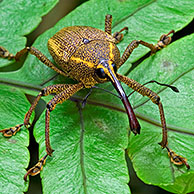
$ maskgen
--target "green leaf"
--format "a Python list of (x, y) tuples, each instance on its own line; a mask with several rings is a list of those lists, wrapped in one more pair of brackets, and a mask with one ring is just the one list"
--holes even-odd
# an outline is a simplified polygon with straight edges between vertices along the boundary
[[(25, 0), (19, 0), (15, 1), (11, 0), (4, 0), (0, 1), (0, 11), (1, 9), (0, 18), (0, 40), (1, 46), (5, 47), (7, 49), (14, 54), (25, 47), (26, 42), (26, 38), (23, 36), (28, 34), (31, 32), (38, 26), (41, 21), (41, 17), (45, 15), (55, 6), (58, 1), (59, 0), (50, 0), (46, 1), (44, 0), (34, 1), (30, 1), (26, 2)], [(0, 59), (0, 67), (6, 66), (7, 65), (11, 63), (2, 59)]]
[[(55, 110), (51, 112), (50, 131), (51, 144), (54, 150), (53, 157), (48, 159), (43, 171), (41, 174), (44, 193), (50, 193), (54, 192), (63, 194), (64, 190), (69, 193), (94, 193), (117, 193), (118, 191), (122, 193), (129, 193), (129, 189), (127, 185), (128, 181), (128, 174), (126, 166), (124, 149), (127, 145), (127, 124), (118, 123), (119, 120), (125, 119), (125, 115), (119, 114), (115, 111), (110, 112), (110, 110), (101, 107), (87, 106), (82, 110), (80, 116), (76, 103), (68, 101), (61, 106), (57, 106)], [(40, 152), (42, 156), (46, 154), (45, 150), (44, 129), (44, 122), (45, 118), (43, 114), (39, 121), (36, 125), (34, 134), (40, 145)], [(109, 123), (111, 119), (113, 122)]]
[[(23, 177), (26, 172), (25, 168), (27, 168), (29, 160), (29, 153), (27, 148), (29, 141), (29, 135), (27, 130), (22, 130), (24, 131), (17, 133), (19, 134), (10, 138), (6, 138), (0, 135), (0, 170), (1, 174), (0, 179), (0, 186), (2, 194), (13, 193), (21, 193), (27, 190), (28, 183), (24, 183)], [(28, 111), (29, 104), (23, 92), (18, 89), (0, 85), (1, 94), (0, 97), (0, 129), (2, 129), (14, 126), (17, 124), (23, 123), (24, 112)]]
[[(50, 133), (51, 145), (54, 150), (53, 157), (48, 157), (46, 164), (41, 173), (43, 189), (44, 193), (93, 193), (130, 193), (127, 183), (129, 179), (124, 154), (128, 143), (128, 153), (138, 177), (146, 183), (156, 185), (175, 193), (186, 193), (194, 191), (193, 180), (194, 153), (192, 148), (194, 140), (193, 119), (193, 100), (194, 95), (192, 86), (193, 70), (194, 65), (193, 60), (193, 33), (174, 42), (166, 48), (149, 57), (141, 63), (134, 70), (130, 71), (131, 63), (135, 62), (150, 50), (142, 46), (135, 50), (127, 62), (118, 71), (142, 83), (155, 79), (160, 82), (175, 85), (180, 90), (179, 94), (174, 93), (168, 88), (163, 88), (157, 85), (151, 84), (148, 87), (159, 93), (165, 110), (169, 132), (169, 147), (179, 154), (187, 158), (191, 168), (189, 172), (185, 166), (177, 167), (169, 161), (166, 150), (162, 150), (157, 143), (161, 141), (161, 131), (159, 113), (157, 106), (138, 94), (133, 94), (130, 98), (141, 124), (141, 135), (135, 136), (131, 133), (128, 142), (128, 121), (124, 111), (123, 106), (119, 99), (111, 95), (96, 89), (89, 98), (86, 107), (82, 110), (77, 107), (77, 103), (69, 101), (57, 106), (51, 114)], [(185, 27), (193, 18), (193, 2), (189, 0), (185, 1), (171, 0), (167, 2), (162, 0), (154, 1), (147, 0), (143, 1), (92, 0), (83, 4), (61, 20), (54, 27), (38, 37), (33, 45), (53, 61), (46, 47), (48, 39), (64, 26), (83, 25), (104, 29), (104, 18), (108, 13), (113, 15), (113, 32), (120, 30), (125, 26), (129, 26), (129, 30), (123, 40), (118, 46), (122, 54), (130, 42), (135, 39), (141, 39), (155, 44), (161, 35), (173, 29), (177, 31)], [(35, 89), (40, 90), (40, 85), (57, 74), (33, 57), (29, 55), (22, 67), (18, 71), (0, 73), (0, 82), (27, 88), (20, 91), (33, 94), (29, 89)], [(40, 146), (40, 157), (46, 154), (44, 139), (44, 113), (34, 127), (34, 135)], [(5, 123), (0, 127), (4, 128), (18, 124), (19, 118), (12, 111), (13, 117), (6, 116), (2, 118), (10, 118), (5, 121), (1, 118), (0, 124)], [(13, 35), (5, 47), (14, 53), (22, 47), (14, 47), (12, 43), (15, 39)], [(50, 85), (56, 83), (68, 83), (63, 77), (59, 76), (45, 85)], [(13, 100), (8, 98), (10, 94), (4, 91), (2, 98), (8, 101), (4, 103), (8, 107)], [(88, 91), (80, 91), (73, 98), (79, 100), (86, 95)], [(25, 136), (26, 130), (23, 130), (10, 140)], [(24, 14), (20, 20), (23, 24), (28, 20), (28, 14)], [(110, 82), (102, 85), (105, 89), (113, 90)], [(11, 167), (15, 158), (14, 152), (10, 154)], [(3, 67), (11, 62), (2, 59)], [(17, 101), (19, 105), (25, 102), (22, 98)], [(123, 85), (127, 94), (132, 91)], [(24, 116), (27, 106), (25, 110), (20, 109), (23, 114), (20, 119)], [(22, 180), (25, 173), (21, 173), (20, 180)], [(1, 42), (6, 41), (7, 37), (3, 37)], [(8, 28), (1, 30), (7, 32)], [(48, 103), (50, 98), (45, 98)], [(6, 187), (7, 183), (1, 186)], [(5, 91), (10, 90), (5, 87)]]
[[(194, 123), (192, 119), (192, 110), (194, 107), (192, 100), (193, 96), (193, 89), (191, 85), (193, 80), (194, 75), (192, 58), (194, 57), (192, 52), (189, 50), (193, 48), (194, 40), (194, 35), (192, 34), (173, 43), (161, 51), (159, 59), (157, 54), (151, 58), (144, 61), (141, 65), (142, 68), (138, 67), (134, 73), (134, 77), (143, 70), (144, 74), (151, 75), (153, 79), (167, 83), (173, 83), (181, 92), (177, 94), (172, 92), (168, 89), (159, 92), (161, 99), (164, 104), (165, 114), (169, 128), (169, 146), (177, 153), (187, 158), (191, 168), (194, 164), (194, 155), (192, 154), (194, 138), (193, 134), (194, 128)], [(190, 183), (193, 178), (193, 171), (188, 172), (184, 166), (180, 168), (172, 165), (169, 162), (169, 158), (164, 157), (167, 153), (163, 151), (164, 158), (155, 156), (156, 148), (151, 150), (152, 145), (154, 142), (160, 142), (161, 135), (157, 132), (162, 129), (155, 127), (157, 131), (151, 130), (150, 126), (145, 125), (141, 135), (137, 137), (131, 137), (129, 144), (129, 154), (135, 167), (138, 176), (146, 182), (146, 183), (158, 185), (172, 192), (179, 193), (187, 193), (194, 190), (194, 185)], [(141, 99), (136, 96), (133, 96), (137, 103), (139, 116), (149, 120), (158, 122), (159, 113), (156, 106), (149, 102), (145, 103), (145, 101), (147, 99)], [(157, 165), (155, 171), (157, 171), (157, 177), (153, 176), (150, 176), (149, 172), (153, 169), (154, 160)], [(147, 78), (141, 77), (139, 81), (143, 83), (149, 80)], [(142, 155), (149, 155), (147, 159), (142, 161)], [(138, 106), (143, 102), (145, 106)], [(164, 172), (160, 169), (169, 169)], [(136, 142), (142, 142), (141, 145)], [(175, 183), (173, 188), (173, 182)], [(184, 184), (182, 183), (184, 179)]]

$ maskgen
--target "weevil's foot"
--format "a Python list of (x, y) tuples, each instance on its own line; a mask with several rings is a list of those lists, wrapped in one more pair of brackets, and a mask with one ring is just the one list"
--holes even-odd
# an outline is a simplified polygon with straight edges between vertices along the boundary
[(167, 147), (168, 142), (166, 140), (165, 143), (162, 139), (162, 141), (158, 143), (163, 149)]
[(9, 52), (8, 50), (1, 46), (0, 47), (0, 56), (1, 58), (5, 58), (9, 59), (9, 60), (14, 58), (14, 55), (10, 53)]
[(116, 44), (120, 42), (121, 42), (122, 38), (123, 40), (124, 35), (120, 33), (124, 31), (124, 30), (127, 31), (128, 31), (128, 27), (125, 27), (123, 28), (118, 32), (115, 32), (113, 35), (114, 39), (115, 37), (116, 43)]
[(29, 175), (34, 176), (40, 173), (40, 172), (43, 168), (43, 164), (44, 166), (48, 155), (47, 153), (46, 155), (39, 160), (38, 163), (28, 170), (26, 174), (24, 176), (24, 180), (27, 181), (28, 174)]
[(172, 39), (169, 35), (172, 34), (176, 33), (174, 32), (176, 31), (172, 30), (167, 34), (163, 34), (160, 38), (160, 39), (156, 45), (155, 46), (156, 51), (161, 49), (165, 47), (169, 44), (170, 44), (170, 43)]
[(25, 128), (29, 129), (28, 128), (32, 125), (29, 123), (24, 123)]
[(52, 156), (52, 154), (54, 151), (49, 145), (46, 149), (47, 155)]
[(14, 127), (8, 128), (1, 130), (0, 131), (5, 137), (10, 137), (16, 134), (21, 128), (24, 124), (19, 124), (15, 126)]
[(174, 164), (179, 166), (184, 165), (186, 166), (188, 170), (190, 169), (190, 165), (187, 163), (187, 159), (177, 154), (168, 147), (166, 147), (167, 151), (168, 151), (168, 155), (172, 163), (174, 163)]

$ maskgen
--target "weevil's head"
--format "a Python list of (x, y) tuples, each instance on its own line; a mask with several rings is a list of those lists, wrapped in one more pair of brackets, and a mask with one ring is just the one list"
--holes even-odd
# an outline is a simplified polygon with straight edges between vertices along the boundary
[(101, 60), (100, 58), (100, 63), (98, 64), (96, 69), (95, 72), (96, 80), (101, 83), (107, 81), (115, 82), (114, 81), (116, 78), (117, 80), (116, 71), (117, 73), (117, 68), (116, 64), (111, 61), (107, 60), (106, 60), (102, 58)]

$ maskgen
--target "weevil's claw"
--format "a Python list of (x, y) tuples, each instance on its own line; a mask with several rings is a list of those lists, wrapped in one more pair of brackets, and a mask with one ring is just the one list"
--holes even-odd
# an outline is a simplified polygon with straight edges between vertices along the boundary
[(30, 123), (26, 124), (24, 123), (25, 128), (29, 129), (28, 128), (32, 125)]
[(21, 128), (24, 124), (19, 124), (15, 126), (14, 127), (8, 128), (1, 130), (0, 131), (5, 137), (10, 137), (16, 134)]
[(116, 43), (117, 44), (118, 43), (123, 39), (124, 35), (120, 33), (124, 31), (124, 30), (128, 32), (128, 27), (125, 27), (123, 28), (118, 32), (115, 32), (113, 35), (114, 39), (115, 37)]
[(187, 162), (187, 159), (181, 156), (176, 154), (175, 152), (170, 149), (171, 148), (166, 147), (167, 151), (168, 151), (168, 155), (172, 163), (174, 163), (176, 165), (180, 166), (181, 165), (185, 165), (189, 171), (190, 168), (190, 166)]
[(176, 33), (174, 32), (176, 31), (172, 30), (167, 34), (163, 34), (160, 38), (160, 39), (156, 45), (155, 46), (156, 50), (159, 50), (165, 47), (169, 44), (170, 44), (170, 43), (172, 39), (169, 35), (172, 34)]
[(43, 168), (44, 163), (45, 164), (48, 154), (45, 155), (45, 156), (40, 159), (36, 165), (29, 169), (25, 175), (24, 176), (24, 180), (27, 181), (28, 174), (29, 175), (34, 176), (40, 173), (40, 172)]
[(1, 46), (0, 47), (0, 56), (1, 58), (5, 58), (9, 59), (9, 60), (14, 58), (14, 55), (10, 53), (9, 52), (8, 50)]

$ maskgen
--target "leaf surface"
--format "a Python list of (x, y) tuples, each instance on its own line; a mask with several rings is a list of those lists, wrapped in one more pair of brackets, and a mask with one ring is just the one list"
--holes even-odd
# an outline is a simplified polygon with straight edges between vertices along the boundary
[[(169, 133), (169, 147), (179, 154), (187, 158), (192, 170), (187, 171), (185, 166), (178, 167), (170, 163), (166, 150), (162, 150), (157, 143), (161, 141), (161, 131), (159, 113), (157, 106), (138, 94), (133, 94), (130, 98), (141, 124), (141, 135), (135, 136), (131, 133), (128, 142), (128, 123), (127, 116), (122, 113), (124, 109), (119, 99), (114, 96), (99, 90), (94, 90), (84, 110), (77, 108), (77, 103), (69, 101), (57, 106), (51, 114), (50, 134), (51, 144), (54, 150), (53, 157), (49, 157), (41, 175), (44, 193), (50, 193), (54, 191), (59, 194), (63, 192), (70, 193), (130, 193), (127, 183), (129, 179), (124, 154), (124, 149), (128, 148), (129, 157), (138, 176), (146, 183), (159, 186), (171, 192), (188, 193), (194, 191), (194, 187), (192, 183), (193, 177), (194, 156), (192, 146), (194, 141), (193, 116), (193, 89), (192, 85), (194, 64), (193, 59), (193, 33), (174, 42), (166, 48), (149, 57), (137, 66), (134, 70), (130, 71), (131, 64), (146, 54), (150, 50), (142, 46), (137, 48), (126, 63), (120, 68), (119, 72), (142, 83), (155, 79), (160, 82), (175, 85), (180, 91), (179, 95), (166, 88), (152, 84), (148, 86), (160, 95), (165, 111)], [(47, 31), (38, 38), (33, 45), (53, 61), (46, 47), (48, 39), (64, 26), (85, 25), (104, 29), (104, 16), (109, 13), (113, 15), (113, 32), (118, 31), (128, 25), (129, 31), (125, 35), (123, 40), (118, 46), (122, 54), (130, 42), (135, 39), (141, 39), (148, 42), (155, 43), (163, 33), (167, 33), (173, 29), (177, 31), (185, 27), (193, 18), (194, 11), (191, 0), (185, 1), (172, 0), (167, 2), (162, 0), (154, 1), (119, 1), (115, 0), (97, 1), (92, 0), (85, 3), (58, 22), (55, 27)], [(32, 93), (29, 89), (40, 90), (40, 85), (57, 74), (45, 66), (34, 57), (29, 55), (22, 67), (16, 71), (0, 73), (0, 82), (25, 87), (21, 92)], [(44, 113), (34, 127), (34, 135), (40, 146), (40, 158), (45, 154), (44, 131)], [(59, 76), (45, 85), (60, 83), (68, 83), (69, 80)], [(74, 99), (80, 100), (89, 92), (85, 90), (74, 95)], [(114, 89), (109, 82), (100, 86), (111, 91)], [(127, 86), (123, 85), (126, 93), (132, 92)], [(3, 60), (4, 63), (9, 64), (8, 60)], [(45, 98), (47, 102), (52, 98)]]

